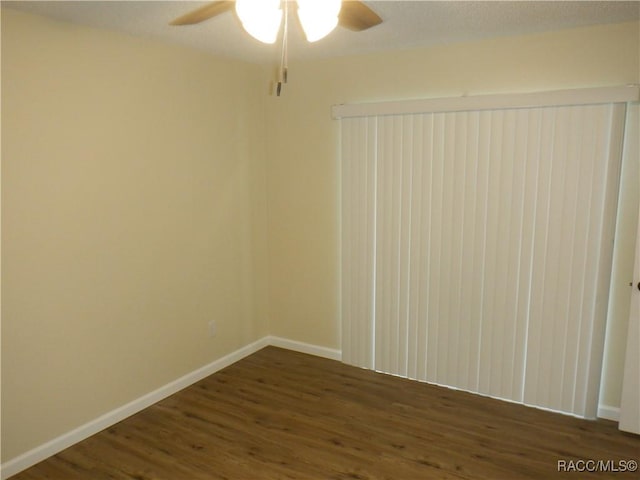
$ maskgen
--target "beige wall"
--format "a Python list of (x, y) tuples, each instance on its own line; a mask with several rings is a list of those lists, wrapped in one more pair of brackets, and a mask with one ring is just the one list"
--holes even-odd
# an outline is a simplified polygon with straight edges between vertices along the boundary
[[(338, 167), (337, 160), (338, 122), (331, 119), (329, 110), (333, 104), (378, 101), (382, 100), (437, 97), (619, 85), (639, 82), (639, 23), (576, 29), (552, 33), (497, 39), (406, 51), (291, 64), (289, 68), (289, 80), (282, 98), (268, 98), (268, 169), (270, 328), (272, 334), (335, 348), (340, 348), (339, 291), (339, 269)], [(604, 401), (611, 406), (619, 406), (621, 374), (627, 318), (622, 307), (611, 321), (615, 326), (609, 339)], [(626, 187), (636, 190), (625, 196), (637, 205), (638, 183), (625, 182)], [(617, 300), (629, 304), (628, 288)], [(619, 256), (631, 265), (632, 251)], [(638, 171), (637, 165), (630, 165), (628, 172)], [(635, 235), (635, 230), (627, 228), (628, 234)]]
[[(2, 461), (6, 461), (165, 384), (268, 333), (332, 348), (340, 348), (337, 123), (330, 118), (330, 106), (338, 103), (627, 84), (639, 82), (638, 23), (328, 60), (291, 64), (290, 81), (281, 98), (264, 96), (272, 69), (217, 59), (197, 52), (109, 32), (72, 26), (2, 9)], [(611, 406), (619, 399), (620, 366), (609, 361)], [(624, 316), (617, 321), (608, 355), (615, 357), (624, 335)], [(218, 336), (207, 338), (207, 321), (218, 321)]]
[[(239, 62), (219, 60), (194, 51), (99, 30), (78, 27), (4, 9), (2, 20), (2, 456), (4, 462), (266, 335), (265, 232), (264, 88), (260, 68)], [(217, 320), (218, 336), (208, 338), (207, 321)]]

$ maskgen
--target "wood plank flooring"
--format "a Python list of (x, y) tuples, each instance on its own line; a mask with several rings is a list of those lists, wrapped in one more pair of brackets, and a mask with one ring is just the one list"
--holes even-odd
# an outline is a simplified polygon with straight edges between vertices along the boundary
[(586, 421), (346, 366), (338, 362), (268, 347), (98, 434), (17, 475), (12, 480), (55, 479), (164, 479), (168, 480), (229, 479), (396, 479), (481, 479), (640, 478), (638, 472), (558, 472), (558, 461), (611, 460), (618, 469), (620, 460), (640, 460), (640, 437), (620, 432), (614, 422)]

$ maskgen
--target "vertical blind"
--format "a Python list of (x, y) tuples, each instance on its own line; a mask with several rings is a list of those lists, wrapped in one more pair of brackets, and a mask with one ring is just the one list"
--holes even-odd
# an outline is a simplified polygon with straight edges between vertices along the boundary
[(343, 361), (349, 364), (586, 417), (596, 416), (607, 304), (625, 110), (625, 104), (589, 105), (383, 115), (343, 118), (341, 122)]

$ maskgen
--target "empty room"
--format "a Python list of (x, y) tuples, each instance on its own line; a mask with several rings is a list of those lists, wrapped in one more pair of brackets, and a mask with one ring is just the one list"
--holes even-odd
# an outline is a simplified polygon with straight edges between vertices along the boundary
[(460, 479), (639, 478), (640, 442), (640, 1), (476, 1), (238, 0), (234, 1), (1, 1), (1, 305), (0, 478), (13, 480), (384, 479)]

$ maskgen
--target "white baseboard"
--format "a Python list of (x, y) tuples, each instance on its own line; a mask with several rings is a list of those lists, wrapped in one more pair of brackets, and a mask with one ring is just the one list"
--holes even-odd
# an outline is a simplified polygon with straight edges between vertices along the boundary
[(620, 410), (618, 407), (614, 407), (606, 405), (600, 404), (598, 408), (598, 418), (600, 418), (617, 422), (619, 421), (620, 414)]
[(342, 357), (342, 352), (338, 350), (306, 343), (275, 336), (268, 336), (268, 341), (269, 345), (312, 355), (329, 359), (341, 361)]
[(270, 345), (334, 360), (341, 360), (341, 351), (273, 336), (266, 336), (190, 373), (183, 376), (145, 395), (103, 415), (81, 426), (0, 465), (0, 480), (4, 480), (69, 447), (101, 431), (191, 385), (224, 368)]
[(0, 479), (4, 480), (37, 463), (105, 429), (175, 393), (265, 347), (269, 345), (269, 337), (264, 337), (186, 375), (118, 408), (107, 413), (77, 428), (0, 465)]

